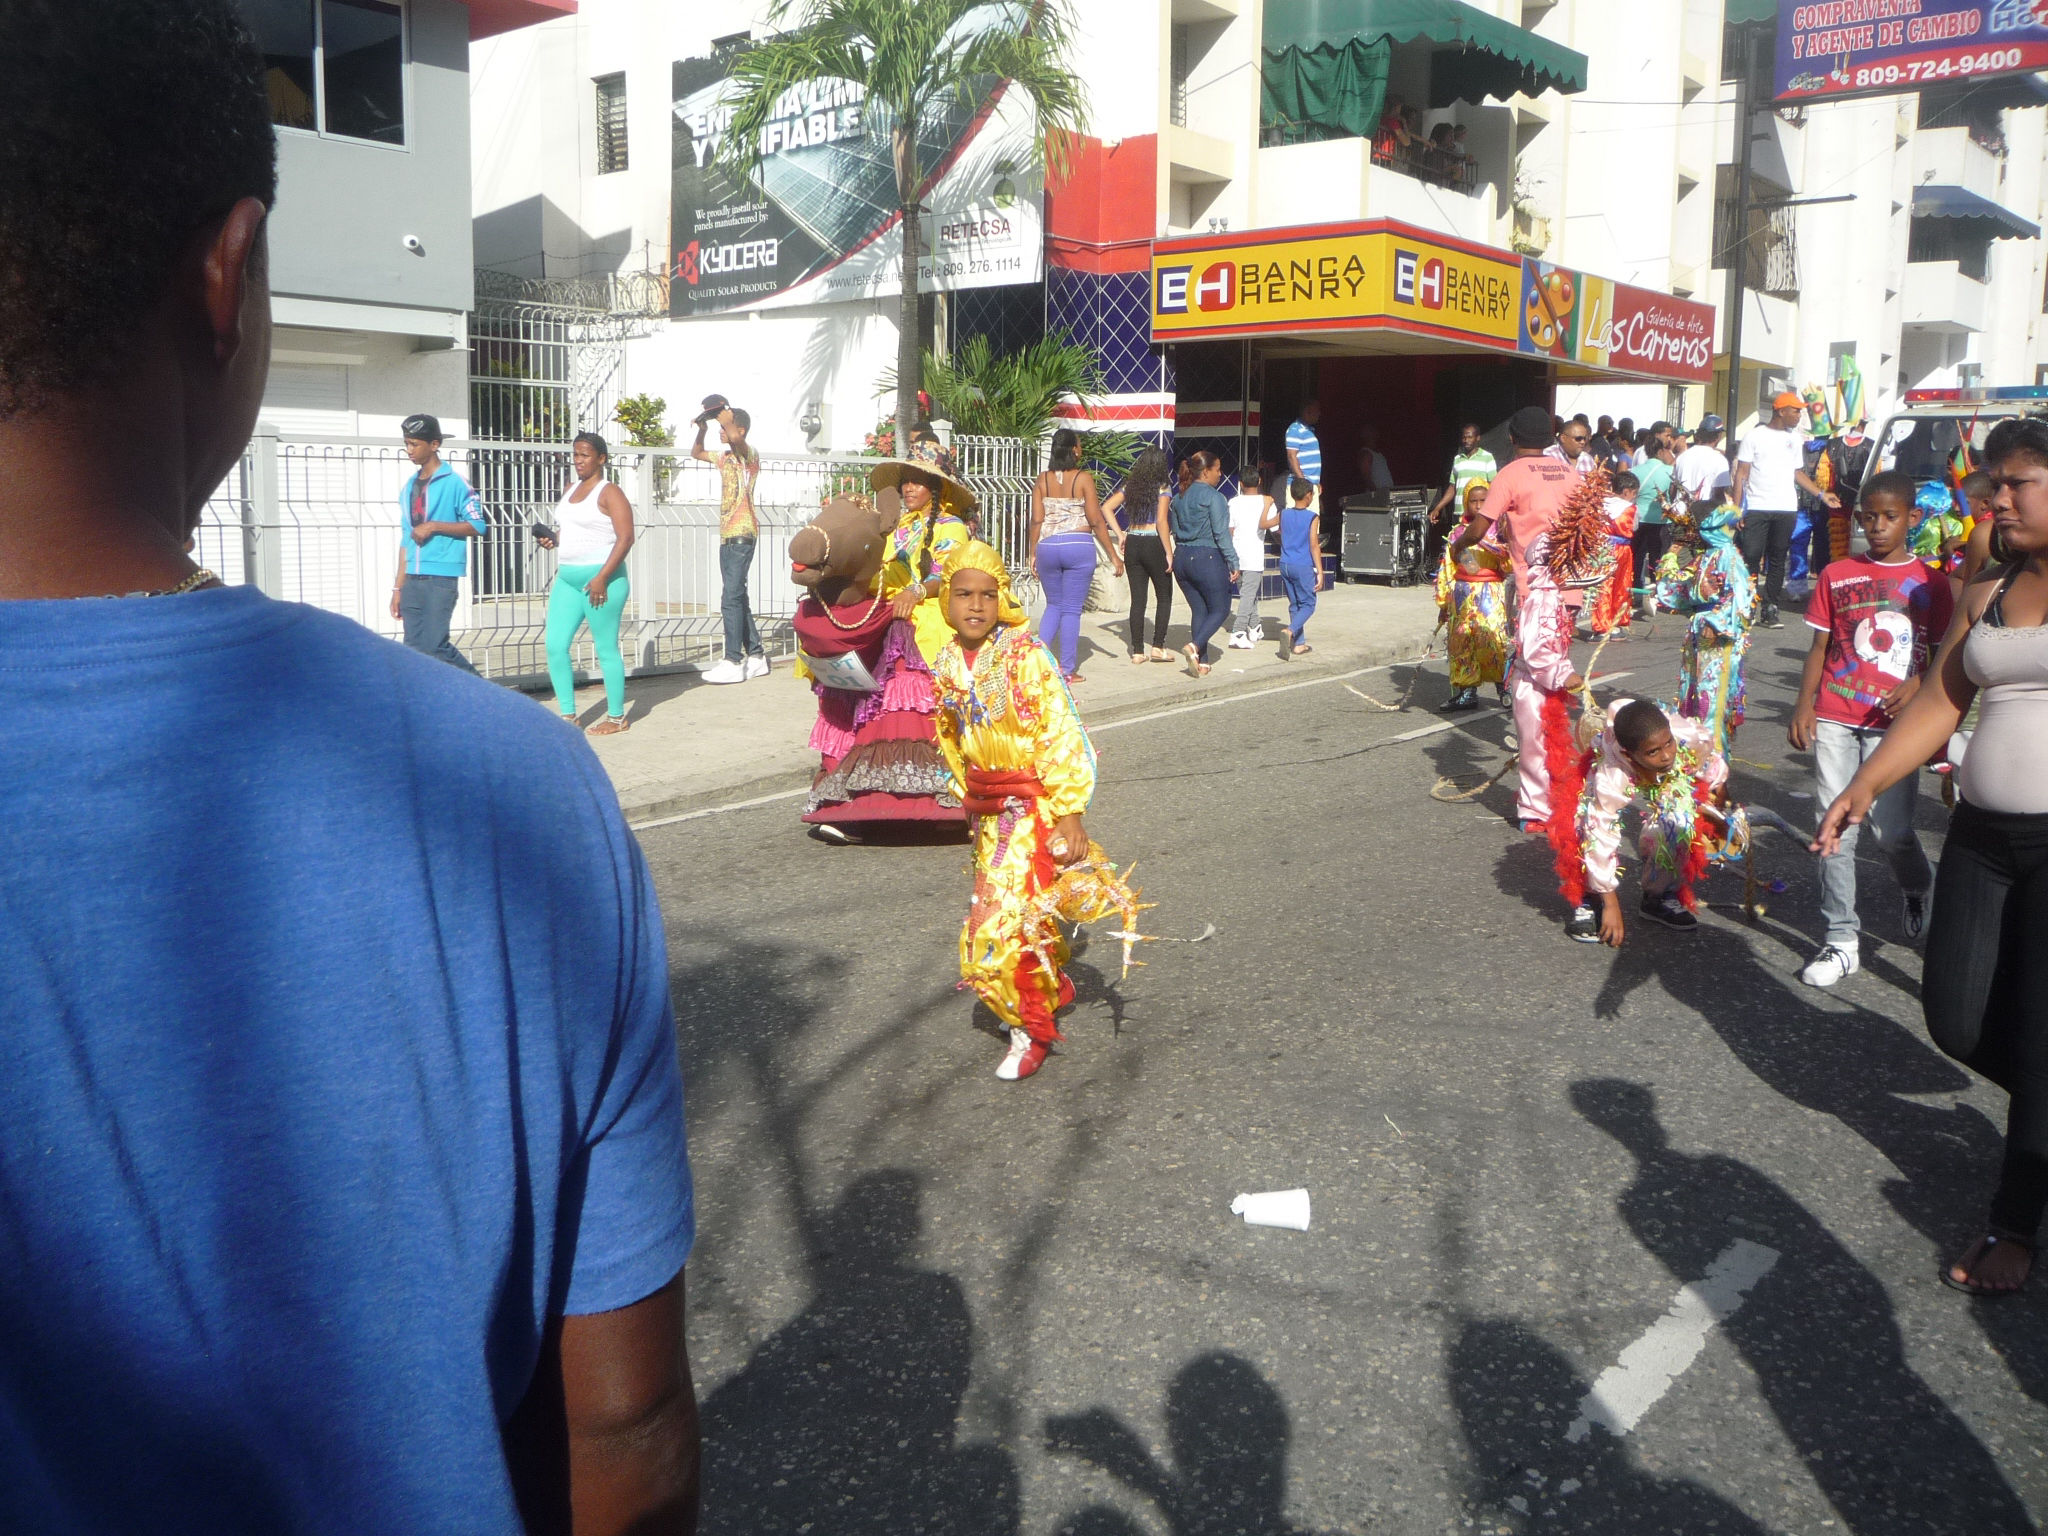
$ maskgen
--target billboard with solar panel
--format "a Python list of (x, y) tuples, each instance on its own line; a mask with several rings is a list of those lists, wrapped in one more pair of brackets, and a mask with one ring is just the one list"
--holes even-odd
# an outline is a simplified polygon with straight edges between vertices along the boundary
[[(749, 184), (736, 187), (715, 164), (733, 93), (723, 58), (676, 62), (672, 131), (671, 316), (896, 296), (900, 287), (903, 243), (888, 121), (856, 80), (820, 80), (788, 92), (762, 133), (760, 166)], [(978, 100), (946, 103), (918, 126), (920, 161), (929, 170), (921, 194), (920, 289), (930, 292), (1036, 282), (1043, 278), (1042, 176), (1032, 167), (1032, 115), (1028, 101), (1005, 81), (991, 79)]]

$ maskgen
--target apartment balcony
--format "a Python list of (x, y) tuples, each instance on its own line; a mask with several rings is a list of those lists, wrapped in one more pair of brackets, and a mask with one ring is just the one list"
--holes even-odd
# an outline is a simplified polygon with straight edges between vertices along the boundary
[(1962, 188), (1989, 202), (1999, 202), (2005, 175), (2005, 158), (1985, 145), (1968, 126), (1957, 126), (1918, 129), (1913, 140), (1913, 181), (1916, 188), (1927, 185)]
[(1988, 310), (1987, 285), (1982, 279), (1970, 276), (1958, 260), (1909, 261), (1902, 293), (1902, 325), (1927, 332), (1955, 335), (1983, 332)]
[(1421, 167), (1403, 162), (1381, 162), (1370, 139), (1350, 137), (1260, 148), (1258, 165), (1256, 225), (1270, 227), (1389, 218), (1483, 244), (1506, 244), (1495, 224), (1483, 163), (1465, 189), (1439, 179), (1426, 180), (1414, 173)]

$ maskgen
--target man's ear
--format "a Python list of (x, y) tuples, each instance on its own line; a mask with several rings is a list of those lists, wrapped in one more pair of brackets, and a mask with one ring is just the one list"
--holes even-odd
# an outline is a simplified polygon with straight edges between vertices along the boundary
[(268, 210), (260, 200), (250, 197), (239, 200), (216, 228), (202, 255), (203, 302), (212, 336), (215, 361), (226, 363), (243, 345), (243, 318), (250, 287), (264, 279), (263, 231)]

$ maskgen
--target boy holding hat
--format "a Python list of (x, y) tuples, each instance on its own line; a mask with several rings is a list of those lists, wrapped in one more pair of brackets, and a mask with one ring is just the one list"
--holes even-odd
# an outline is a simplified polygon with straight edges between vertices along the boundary
[(1775, 396), (1769, 421), (1758, 425), (1742, 443), (1733, 470), (1733, 496), (1743, 511), (1740, 549), (1752, 576), (1763, 581), (1762, 626), (1782, 628), (1779, 612), (1801, 488), (1822, 500), (1831, 510), (1840, 506), (1840, 498), (1819, 485), (1805, 468), (1805, 437), (1800, 421), (1805, 406), (1797, 394), (1787, 390)]

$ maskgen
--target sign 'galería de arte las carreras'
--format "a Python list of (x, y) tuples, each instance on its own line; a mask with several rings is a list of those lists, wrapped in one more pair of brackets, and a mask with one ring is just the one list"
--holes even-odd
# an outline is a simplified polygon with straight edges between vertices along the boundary
[(2026, 0), (1814, 0), (1813, 4), (1780, 0), (1776, 37), (1775, 96), (1781, 102), (1914, 90), (1927, 85), (2036, 70), (2048, 65), (2048, 5)]
[(1392, 330), (1609, 371), (1691, 383), (1712, 379), (1713, 310), (1707, 305), (1381, 220), (1358, 223), (1156, 241), (1152, 261), (1152, 336), (1158, 342), (1317, 332)]

